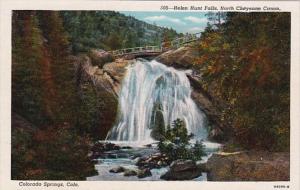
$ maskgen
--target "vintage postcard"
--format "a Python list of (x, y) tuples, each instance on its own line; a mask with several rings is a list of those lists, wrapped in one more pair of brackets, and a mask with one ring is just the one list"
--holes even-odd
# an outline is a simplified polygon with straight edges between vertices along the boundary
[(35, 1), (22, 2), (16, 1), (1, 1), (1, 166), (1, 189), (29, 190), (34, 189), (167, 189), (299, 189), (299, 26), (299, 1), (254, 2), (244, 1), (220, 1), (216, 2), (194, 1)]

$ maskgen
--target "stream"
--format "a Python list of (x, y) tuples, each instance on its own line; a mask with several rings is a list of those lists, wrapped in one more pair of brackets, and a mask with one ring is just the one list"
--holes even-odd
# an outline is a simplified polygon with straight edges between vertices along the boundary
[[(110, 169), (115, 168), (121, 166), (127, 169), (135, 169), (139, 168), (135, 165), (136, 161), (135, 157), (142, 156), (148, 156), (154, 154), (158, 152), (158, 150), (155, 143), (152, 144), (150, 148), (146, 146), (150, 144), (145, 145), (141, 145), (141, 143), (133, 142), (112, 141), (112, 143), (125, 147), (130, 147), (130, 149), (123, 149), (112, 151), (106, 152), (107, 158), (100, 158), (96, 159), (97, 163), (95, 164), (95, 168), (98, 173), (98, 175), (87, 177), (87, 181), (161, 181), (160, 176), (166, 173), (169, 169), (169, 167), (164, 167), (157, 169), (151, 169), (152, 176), (147, 177), (143, 178), (139, 178), (136, 176), (124, 176), (123, 173), (113, 173), (109, 172)], [(205, 151), (207, 155), (203, 157), (200, 163), (205, 163), (207, 160), (213, 153), (218, 151), (221, 146), (221, 144), (210, 142), (205, 140), (203, 143), (205, 147)], [(207, 181), (206, 173), (204, 171), (201, 176), (192, 180), (193, 181)]]

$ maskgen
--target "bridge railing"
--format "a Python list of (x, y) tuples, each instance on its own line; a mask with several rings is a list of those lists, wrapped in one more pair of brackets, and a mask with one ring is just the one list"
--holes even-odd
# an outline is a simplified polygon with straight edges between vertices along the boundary
[(112, 52), (112, 55), (116, 56), (120, 56), (130, 54), (144, 53), (151, 52), (161, 52), (162, 50), (160, 46), (146, 46), (144, 47), (138, 47), (122, 49), (110, 51), (111, 54)]
[(190, 43), (199, 39), (200, 39), (201, 33), (197, 33), (193, 34), (189, 34), (179, 38), (177, 38), (171, 41), (171, 46), (177, 48), (185, 44)]
[[(166, 49), (166, 44), (170, 44), (171, 48), (178, 48), (184, 45), (185, 44), (190, 43), (199, 39), (200, 39), (200, 37), (201, 33), (196, 33), (194, 34), (189, 34), (179, 38), (177, 38), (173, 40), (168, 42), (164, 42), (159, 46), (150, 46), (140, 47), (128, 48), (110, 51), (111, 54), (116, 57), (121, 56), (132, 54), (145, 53), (157, 53), (166, 51), (170, 48), (167, 48)], [(167, 45), (167, 47), (169, 47), (169, 45)]]

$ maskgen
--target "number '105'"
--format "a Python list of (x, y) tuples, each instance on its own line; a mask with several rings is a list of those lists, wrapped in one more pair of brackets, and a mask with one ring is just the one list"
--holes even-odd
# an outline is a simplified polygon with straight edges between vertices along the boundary
[(163, 10), (168, 10), (168, 6), (161, 6), (160, 9)]

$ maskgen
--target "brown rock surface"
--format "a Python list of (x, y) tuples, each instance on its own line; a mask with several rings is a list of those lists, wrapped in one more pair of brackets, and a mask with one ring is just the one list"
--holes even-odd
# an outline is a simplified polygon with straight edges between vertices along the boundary
[(104, 64), (109, 62), (113, 62), (114, 60), (113, 56), (109, 53), (103, 50), (97, 49), (93, 49), (91, 50), (90, 50), (88, 54), (91, 59), (91, 63), (94, 65), (99, 66), (97, 67), (102, 68)]
[(161, 176), (161, 179), (168, 180), (190, 180), (200, 176), (202, 171), (200, 170), (199, 169), (194, 161), (190, 160), (177, 160), (171, 163), (173, 164), (170, 165), (170, 169), (168, 172)]
[(100, 87), (105, 89), (108, 92), (117, 97), (120, 89), (120, 85), (126, 73), (126, 66), (132, 63), (130, 60), (118, 59), (113, 62), (108, 63), (104, 64), (102, 69), (97, 66), (93, 66), (91, 63), (91, 59), (87, 56), (83, 56), (80, 58), (80, 62), (79, 67), (81, 67), (81, 71), (83, 72), (84, 76), (91, 79), (96, 87)]
[(251, 151), (249, 152), (242, 152), (234, 154), (215, 154), (210, 158), (209, 158), (205, 168), (208, 170), (208, 176), (207, 174), (208, 181), (287, 181), (291, 178), (289, 177), (290, 167), (290, 157), (289, 153), (283, 152), (263, 152)]
[(194, 49), (188, 46), (184, 47), (182, 47), (175, 50), (170, 50), (162, 54), (156, 58), (156, 60), (165, 64), (169, 66), (173, 66), (179, 68), (191, 68), (191, 67), (194, 62), (194, 58), (198, 55), (198, 52)]

